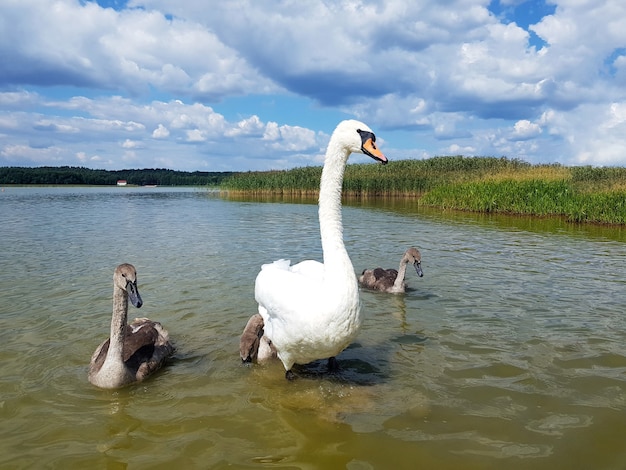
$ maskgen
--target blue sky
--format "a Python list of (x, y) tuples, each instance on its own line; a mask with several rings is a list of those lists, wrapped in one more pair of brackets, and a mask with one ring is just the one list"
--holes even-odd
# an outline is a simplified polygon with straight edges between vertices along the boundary
[[(280, 169), (321, 164), (330, 133), (342, 118), (361, 119), (375, 131), (381, 148), (390, 159), (420, 159), (440, 155), (505, 156), (535, 163), (561, 163), (567, 165), (626, 165), (626, 3), (613, 1), (571, 0), (419, 0), (329, 0), (325, 1), (267, 0), (235, 0), (207, 3), (166, 0), (6, 0), (0, 7), (0, 166), (78, 166), (107, 169), (142, 168), (213, 171)], [(367, 162), (365, 157), (353, 156), (350, 162)]]

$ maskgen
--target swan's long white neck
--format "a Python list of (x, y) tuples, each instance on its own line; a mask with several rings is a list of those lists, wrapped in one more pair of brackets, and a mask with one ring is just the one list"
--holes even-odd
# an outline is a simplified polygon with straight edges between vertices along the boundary
[(107, 355), (107, 363), (110, 357), (112, 359), (121, 359), (123, 355), (124, 333), (127, 322), (128, 306), (128, 294), (121, 288), (114, 284), (113, 305), (113, 312), (111, 324), (110, 339), (109, 349)]
[(332, 137), (327, 150), (321, 178), (319, 198), (319, 221), (325, 271), (327, 280), (330, 275), (335, 279), (338, 277), (343, 279), (355, 277), (353, 266), (344, 245), (341, 209), (342, 182), (346, 164), (349, 154), (348, 150), (340, 145)]

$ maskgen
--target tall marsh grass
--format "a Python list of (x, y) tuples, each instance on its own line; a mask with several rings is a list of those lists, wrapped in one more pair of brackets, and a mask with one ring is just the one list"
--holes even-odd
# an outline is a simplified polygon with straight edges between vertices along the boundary
[[(388, 165), (362, 164), (347, 165), (343, 187), (345, 195), (367, 197), (385, 196), (396, 197), (418, 197), (421, 204), (451, 209), (486, 212), (497, 212), (543, 216), (552, 215), (566, 216), (570, 221), (616, 224), (626, 224), (626, 168), (566, 167), (558, 164), (535, 165), (516, 159), (488, 157), (470, 157), (454, 156), (425, 159), (392, 161)], [(237, 173), (222, 182), (221, 188), (234, 193), (277, 195), (317, 195), (322, 167), (304, 167), (283, 171)]]

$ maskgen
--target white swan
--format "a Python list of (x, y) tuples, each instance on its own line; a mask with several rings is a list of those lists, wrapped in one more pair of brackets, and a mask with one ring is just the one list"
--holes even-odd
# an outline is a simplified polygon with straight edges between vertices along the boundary
[(169, 341), (168, 332), (158, 323), (145, 318), (137, 318), (129, 325), (127, 324), (128, 304), (129, 299), (135, 307), (140, 308), (143, 303), (137, 288), (137, 279), (135, 267), (126, 263), (118, 266), (114, 272), (113, 313), (111, 323), (110, 338), (104, 341), (96, 350), (92, 356), (89, 369), (88, 378), (91, 383), (99, 387), (108, 389), (117, 388), (144, 380), (147, 376), (161, 367), (167, 357), (173, 353), (174, 348)]
[(407, 266), (410, 262), (414, 267), (419, 277), (423, 277), (423, 272), (421, 265), (421, 254), (416, 248), (412, 247), (406, 251), (401, 260), (398, 270), (378, 268), (364, 270), (359, 278), (359, 284), (364, 287), (375, 290), (391, 293), (404, 293), (406, 288), (405, 277)]
[(286, 377), (291, 380), (294, 376), (291, 370), (294, 364), (305, 364), (318, 359), (329, 358), (329, 366), (336, 366), (334, 357), (349, 345), (355, 337), (361, 325), (359, 292), (355, 273), (343, 241), (341, 210), (341, 196), (344, 171), (349, 155), (354, 152), (363, 153), (383, 163), (387, 163), (387, 159), (375, 145), (376, 137), (369, 127), (355, 120), (348, 120), (340, 123), (332, 134), (326, 153), (320, 184), (319, 203), (319, 220), (324, 264), (310, 260), (291, 266), (289, 260), (279, 260), (263, 266), (256, 279), (255, 293), (259, 314), (263, 317), (265, 334), (273, 344), (286, 370)]

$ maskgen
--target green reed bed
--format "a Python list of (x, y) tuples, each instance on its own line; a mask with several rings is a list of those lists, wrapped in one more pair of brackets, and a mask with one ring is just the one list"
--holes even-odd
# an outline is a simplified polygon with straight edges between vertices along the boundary
[[(425, 160), (408, 160), (392, 161), (388, 165), (364, 164), (347, 165), (344, 179), (344, 194), (365, 197), (387, 196), (396, 197), (418, 197), (420, 204), (458, 210), (535, 215), (540, 216), (554, 215), (565, 216), (571, 221), (616, 224), (626, 224), (626, 168), (565, 167), (561, 165), (532, 165), (517, 159), (455, 156), (451, 157), (437, 157)], [(223, 182), (221, 188), (236, 193), (286, 195), (312, 195), (317, 194), (322, 167), (306, 167), (285, 171), (237, 173)]]
[[(406, 196), (418, 196), (429, 190), (449, 182), (465, 181), (496, 172), (511, 171), (531, 166), (525, 162), (503, 158), (477, 157), (470, 158), (459, 156), (453, 157), (436, 157), (425, 160), (407, 160), (391, 161), (388, 165), (372, 164), (355, 164), (346, 166), (343, 185), (345, 194), (375, 196), (379, 195)], [(224, 180), (219, 187), (232, 192), (282, 194), (301, 193), (305, 194), (318, 192), (321, 173), (321, 167), (300, 167), (292, 170), (236, 173)]]
[(615, 224), (626, 224), (626, 168), (565, 167), (558, 165), (536, 165), (512, 171), (501, 171), (486, 175), (477, 180), (454, 184), (443, 184), (426, 193), (421, 200), (422, 204), (454, 209), (482, 212), (496, 212), (544, 216), (551, 215), (565, 216), (569, 221)]
[(441, 186), (425, 194), (421, 202), (426, 205), (438, 206), (444, 208), (482, 212), (497, 212), (545, 216), (550, 215), (561, 215), (572, 221), (618, 224), (626, 224), (626, 192), (622, 191), (591, 193), (577, 191), (575, 185), (567, 181), (546, 181), (534, 180), (524, 181), (504, 180), (502, 181), (484, 181)]
[(321, 174), (321, 167), (302, 167), (286, 171), (274, 171), (238, 173), (226, 179), (221, 183), (220, 188), (233, 192), (249, 193), (254, 194), (302, 194), (317, 193), (319, 189), (319, 182)]

